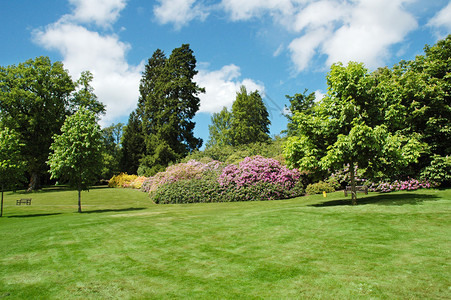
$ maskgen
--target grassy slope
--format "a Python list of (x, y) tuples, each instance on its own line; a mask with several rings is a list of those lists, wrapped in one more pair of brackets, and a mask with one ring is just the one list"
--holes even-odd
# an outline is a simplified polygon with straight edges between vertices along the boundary
[(0, 298), (14, 299), (185, 298), (333, 298), (440, 299), (451, 298), (450, 268), (451, 190), (426, 190), (378, 195), (360, 196), (362, 204), (356, 207), (345, 205), (342, 193), (334, 193), (325, 198), (321, 195), (281, 201), (176, 205), (152, 205), (144, 193), (123, 189), (94, 189), (82, 195), (83, 214), (76, 214), (76, 191), (49, 191), (32, 194), (33, 206), (15, 206), (14, 201), (25, 195), (6, 194), (5, 217), (0, 219)]

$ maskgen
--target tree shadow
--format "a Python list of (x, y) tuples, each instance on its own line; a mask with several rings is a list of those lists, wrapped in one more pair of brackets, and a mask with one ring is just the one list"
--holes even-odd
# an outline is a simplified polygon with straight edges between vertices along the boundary
[(25, 218), (36, 217), (51, 216), (55, 215), (59, 215), (62, 213), (46, 213), (44, 214), (35, 214), (23, 215), (7, 216), (7, 218)]
[[(372, 204), (390, 206), (415, 205), (419, 205), (425, 201), (435, 201), (439, 199), (439, 197), (433, 195), (412, 193), (397, 193), (395, 194), (380, 194), (372, 196), (361, 198), (357, 198), (357, 205), (363, 205)], [(316, 207), (345, 206), (352, 206), (350, 197), (345, 199), (333, 200), (311, 205), (311, 206)]]
[(141, 207), (137, 208), (133, 208), (115, 209), (106, 209), (96, 210), (84, 211), (81, 213), (85, 214), (98, 213), (115, 212), (121, 212), (136, 211), (143, 210), (147, 208)]

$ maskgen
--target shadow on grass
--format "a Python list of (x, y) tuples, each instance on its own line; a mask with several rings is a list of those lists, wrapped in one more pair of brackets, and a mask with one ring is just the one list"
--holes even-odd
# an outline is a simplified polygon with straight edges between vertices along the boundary
[(59, 215), (62, 213), (46, 213), (44, 214), (35, 214), (23, 215), (7, 216), (7, 218), (25, 218), (36, 217), (51, 216), (55, 215)]
[(98, 210), (84, 211), (81, 213), (85, 214), (98, 213), (115, 212), (121, 212), (136, 211), (143, 210), (147, 208), (139, 207), (141, 208), (133, 208), (115, 209), (106, 209)]
[[(433, 195), (423, 194), (397, 193), (395, 194), (381, 194), (360, 198), (357, 195), (357, 205), (361, 205), (372, 204), (390, 206), (415, 205), (419, 205), (425, 201), (434, 201), (440, 198)], [(343, 199), (324, 202), (316, 204), (310, 206), (317, 207), (342, 206), (350, 206), (352, 205), (350, 197), (349, 198)]]

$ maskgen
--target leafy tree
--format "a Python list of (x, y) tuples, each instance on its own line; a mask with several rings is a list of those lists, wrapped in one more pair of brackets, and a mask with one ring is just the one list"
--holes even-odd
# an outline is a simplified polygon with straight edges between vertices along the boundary
[(119, 168), (121, 157), (121, 148), (120, 143), (122, 134), (123, 126), (125, 126), (121, 123), (114, 124), (114, 123), (110, 126), (102, 129), (102, 139), (104, 152), (103, 153), (103, 157), (104, 165), (101, 176), (104, 179), (109, 179), (114, 175), (119, 173)]
[(123, 129), (121, 154), (120, 169), (125, 172), (129, 174), (137, 174), (140, 162), (145, 152), (145, 148), (144, 139), (142, 132), (142, 123), (137, 114), (134, 110), (130, 115), (127, 125)]
[(230, 130), (232, 138), (232, 144), (235, 145), (246, 144), (258, 142), (266, 142), (270, 140), (269, 133), (269, 124), (270, 126), (269, 114), (263, 101), (257, 90), (249, 94), (244, 86), (242, 86), (232, 106), (232, 113), (231, 128)]
[(161, 50), (157, 50), (149, 60), (140, 83), (140, 96), (137, 113), (142, 122), (142, 131), (146, 147), (145, 155), (141, 160), (145, 175), (151, 175), (163, 169), (170, 163), (180, 159), (201, 146), (202, 140), (194, 137), (193, 132), (195, 124), (192, 120), (199, 108), (200, 102), (198, 95), (205, 90), (193, 82), (193, 77), (197, 74), (196, 68), (196, 60), (187, 43), (173, 50), (168, 59)]
[(285, 97), (290, 101), (290, 107), (285, 107), (288, 112), (285, 116), (286, 116), (288, 120), (287, 129), (286, 133), (290, 136), (295, 135), (296, 127), (292, 122), (292, 117), (296, 111), (301, 111), (307, 114), (311, 113), (313, 108), (315, 105), (315, 93), (313, 92), (307, 95), (308, 90), (306, 88), (303, 93), (297, 93), (293, 96), (286, 95)]
[(398, 170), (417, 160), (426, 145), (418, 141), (418, 135), (404, 135), (401, 131), (390, 132), (385, 124), (384, 117), (392, 114), (390, 105), (385, 109), (381, 109), (387, 101), (397, 102), (397, 98), (388, 100), (383, 96), (377, 96), (375, 76), (367, 71), (362, 64), (350, 62), (347, 67), (340, 63), (332, 65), (330, 72), (327, 76), (328, 94), (319, 105), (315, 106), (312, 113), (296, 112), (293, 120), (297, 127), (298, 135), (289, 138), (285, 150), (286, 159), (291, 167), (299, 167), (306, 170), (329, 169), (339, 169), (345, 164), (349, 166), (352, 190), (352, 203), (356, 205), (356, 195), (354, 165), (366, 171), (366, 175), (370, 178), (377, 176), (379, 171), (387, 172), (391, 169)]
[(225, 107), (218, 113), (214, 113), (211, 118), (211, 125), (209, 125), (209, 140), (205, 148), (210, 148), (215, 146), (222, 147), (232, 145), (231, 129), (232, 117), (232, 113), (228, 111), (229, 110)]
[(97, 115), (105, 114), (105, 105), (97, 100), (97, 96), (95, 95), (93, 87), (89, 84), (93, 81), (93, 77), (92, 72), (86, 71), (82, 72), (80, 77), (75, 83), (77, 89), (75, 93), (73, 94), (70, 105), (72, 114), (78, 110), (83, 107), (93, 112)]
[(25, 170), (25, 164), (21, 156), (20, 151), (21, 145), (19, 141), (19, 136), (13, 131), (6, 127), (0, 130), (0, 179), (1, 195), (0, 218), (3, 214), (3, 201), (4, 203), (3, 194), (5, 188), (13, 187), (21, 181), (23, 174)]
[(49, 153), (49, 148), (52, 142), (51, 136), (58, 132), (68, 112), (68, 108), (72, 93), (76, 87), (61, 62), (52, 63), (48, 57), (39, 57), (19, 64), (0, 68), (0, 113), (3, 126), (13, 129), (19, 134), (21, 144), (25, 144), (21, 151), (27, 166), (30, 177), (29, 189), (35, 189), (39, 186), (40, 176), (45, 172), (47, 168), (45, 163)]
[(82, 108), (73, 115), (67, 117), (61, 129), (61, 134), (53, 137), (54, 141), (50, 148), (52, 151), (50, 154), (47, 162), (50, 167), (51, 178), (66, 180), (70, 185), (78, 190), (78, 212), (82, 213), (81, 206), (81, 190), (87, 190), (97, 179), (102, 167), (102, 151), (101, 130), (97, 123), (95, 113)]

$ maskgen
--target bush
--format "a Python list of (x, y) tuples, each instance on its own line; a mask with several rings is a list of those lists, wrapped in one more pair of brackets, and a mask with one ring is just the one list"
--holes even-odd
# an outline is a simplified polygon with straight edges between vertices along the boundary
[(448, 156), (444, 157), (438, 155), (434, 155), (430, 164), (430, 165), (424, 168), (421, 173), (421, 177), (423, 180), (427, 180), (433, 183), (434, 185), (443, 187), (451, 185), (451, 157)]
[(133, 181), (137, 179), (139, 177), (136, 175), (129, 175), (126, 173), (121, 173), (118, 175), (116, 175), (112, 177), (109, 181), (108, 186), (111, 187), (119, 187), (123, 188), (126, 187), (130, 187), (130, 185)]
[(312, 184), (309, 184), (306, 188), (306, 193), (309, 195), (319, 194), (324, 192), (330, 193), (335, 191), (335, 188), (328, 183), (324, 182), (325, 181), (320, 181), (320, 182)]
[(160, 204), (192, 203), (213, 202), (226, 202), (249, 201), (276, 200), (289, 198), (299, 196), (303, 194), (303, 189), (300, 184), (296, 184), (289, 190), (282, 185), (265, 182), (260, 182), (247, 186), (230, 185), (226, 186), (222, 185), (212, 178), (208, 179), (200, 179), (182, 180), (171, 183), (167, 183), (161, 186), (156, 190), (150, 193), (150, 197), (155, 203)]
[(294, 187), (300, 178), (300, 174), (298, 170), (291, 170), (284, 166), (277, 160), (260, 156), (255, 156), (253, 157), (247, 157), (237, 165), (232, 164), (224, 168), (222, 173), (219, 177), (218, 180), (220, 184), (226, 186), (230, 185), (245, 186), (253, 185), (260, 182), (275, 184), (279, 185), (289, 190)]
[(386, 182), (372, 183), (369, 187), (369, 191), (374, 192), (383, 192), (383, 193), (387, 192), (407, 190), (415, 190), (423, 188), (430, 188), (434, 186), (434, 185), (429, 182), (425, 180), (420, 181), (415, 179), (411, 179), (403, 181)]
[(216, 161), (212, 161), (208, 163), (204, 163), (193, 160), (191, 160), (186, 163), (182, 163), (170, 166), (166, 168), (166, 171), (158, 173), (155, 175), (146, 179), (143, 183), (141, 187), (142, 191), (150, 193), (156, 190), (161, 186), (168, 183), (174, 183), (181, 180), (195, 179), (199, 179), (211, 176), (215, 177), (215, 173), (220, 171), (222, 167), (220, 162)]

